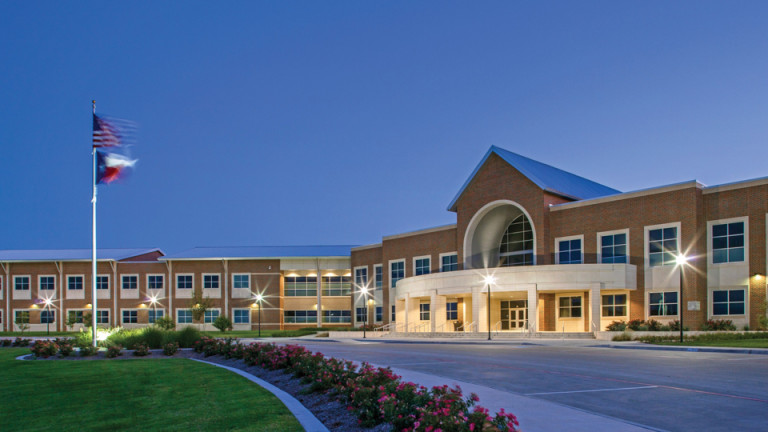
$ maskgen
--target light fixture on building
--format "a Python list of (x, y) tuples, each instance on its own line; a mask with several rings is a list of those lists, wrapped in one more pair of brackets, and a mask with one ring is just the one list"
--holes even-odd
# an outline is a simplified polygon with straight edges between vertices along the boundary
[(755, 273), (753, 276), (753, 278), (757, 281), (759, 281), (763, 279), (763, 275), (759, 273)]

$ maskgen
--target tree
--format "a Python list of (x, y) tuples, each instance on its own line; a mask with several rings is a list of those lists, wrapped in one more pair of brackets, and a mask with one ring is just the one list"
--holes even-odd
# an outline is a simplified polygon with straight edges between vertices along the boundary
[(212, 308), (213, 304), (212, 300), (208, 296), (203, 297), (202, 292), (197, 289), (190, 300), (190, 308), (192, 315), (193, 320), (196, 322), (203, 322), (203, 330), (205, 330), (205, 324), (204, 320), (206, 311)]
[(218, 329), (222, 332), (233, 329), (233, 324), (231, 320), (228, 316), (224, 315), (219, 315), (212, 325)]
[(18, 314), (17, 315), (15, 319), (15, 323), (21, 332), (23, 337), (24, 330), (25, 332), (28, 328), (29, 330), (29, 312), (24, 313), (23, 311), (22, 313)]

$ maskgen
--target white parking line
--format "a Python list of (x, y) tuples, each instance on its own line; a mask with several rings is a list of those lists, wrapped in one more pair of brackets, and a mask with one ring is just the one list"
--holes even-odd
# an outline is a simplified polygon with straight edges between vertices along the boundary
[(657, 388), (657, 386), (642, 386), (638, 387), (612, 388), (599, 389), (585, 390), (569, 391), (553, 392), (529, 393), (525, 394), (525, 396), (540, 395), (566, 394), (574, 393), (597, 392), (615, 391), (632, 390), (640, 389)]

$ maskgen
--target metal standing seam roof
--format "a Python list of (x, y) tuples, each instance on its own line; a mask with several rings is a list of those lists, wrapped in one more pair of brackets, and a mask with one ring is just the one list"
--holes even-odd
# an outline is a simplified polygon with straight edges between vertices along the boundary
[(356, 245), (317, 245), (313, 246), (258, 246), (236, 247), (197, 247), (177, 253), (164, 256), (159, 260), (209, 259), (224, 258), (303, 258), (334, 257), (350, 257), (352, 248)]
[(611, 188), (574, 174), (562, 170), (492, 145), (488, 151), (463, 185), (448, 207), (448, 211), (455, 211), (458, 200), (482, 166), (493, 152), (545, 191), (568, 198), (576, 200), (589, 199), (622, 193), (621, 191)]
[[(8, 262), (17, 261), (88, 261), (92, 259), (92, 249), (52, 249), (50, 250), (0, 250), (0, 261)], [(97, 249), (97, 261), (117, 261), (145, 254), (159, 251), (162, 255), (162, 251), (158, 248), (143, 248), (139, 249)]]

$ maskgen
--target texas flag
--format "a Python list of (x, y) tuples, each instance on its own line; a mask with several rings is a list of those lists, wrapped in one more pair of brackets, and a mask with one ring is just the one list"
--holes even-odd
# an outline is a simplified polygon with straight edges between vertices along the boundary
[(114, 153), (107, 153), (99, 151), (96, 151), (97, 161), (96, 184), (107, 183), (107, 184), (119, 179), (124, 178), (137, 161), (120, 154)]

